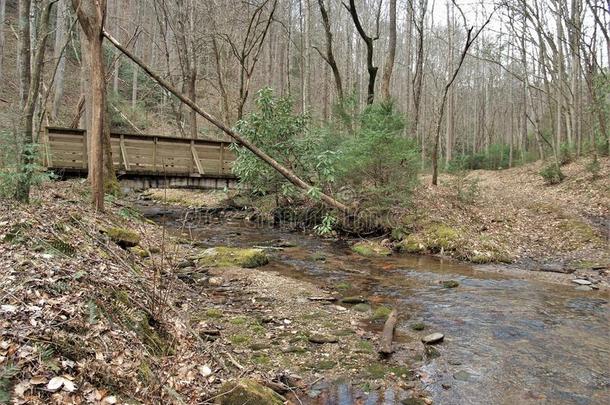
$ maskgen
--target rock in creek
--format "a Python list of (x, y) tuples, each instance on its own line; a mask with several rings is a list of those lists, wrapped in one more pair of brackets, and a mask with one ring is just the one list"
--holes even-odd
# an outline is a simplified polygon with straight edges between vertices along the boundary
[(583, 286), (588, 286), (592, 284), (592, 282), (588, 280), (580, 279), (575, 279), (571, 281), (574, 283)]
[(453, 375), (454, 379), (460, 381), (469, 381), (471, 378), (472, 376), (473, 375), (468, 372), (464, 370), (460, 370)]
[(221, 405), (241, 405), (246, 404), (269, 405), (284, 405), (284, 399), (279, 394), (251, 379), (241, 379), (236, 381), (230, 381), (222, 385), (220, 390), (221, 394), (217, 398), (215, 403)]
[(444, 335), (441, 333), (432, 333), (422, 338), (422, 342), (426, 344), (434, 344), (440, 342), (444, 339)]
[(340, 302), (344, 304), (359, 304), (366, 303), (369, 301), (365, 298), (360, 296), (353, 296), (351, 297), (346, 297), (342, 299), (341, 300)]
[(225, 247), (217, 247), (204, 250), (197, 258), (197, 261), (200, 266), (209, 267), (216, 267), (237, 266), (247, 268), (252, 268), (261, 266), (267, 264), (269, 260), (266, 254), (260, 249), (245, 249)]

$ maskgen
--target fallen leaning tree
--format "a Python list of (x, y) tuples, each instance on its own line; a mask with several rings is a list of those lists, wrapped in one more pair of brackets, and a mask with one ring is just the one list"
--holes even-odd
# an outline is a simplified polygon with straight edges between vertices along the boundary
[[(235, 140), (239, 144), (243, 146), (272, 167), (296, 187), (307, 193), (311, 191), (313, 187), (304, 181), (294, 173), (282, 165), (262, 150), (248, 140), (244, 138), (238, 133), (225, 125), (221, 121), (198, 106), (195, 102), (184, 95), (156, 73), (140, 59), (123, 46), (109, 33), (104, 28), (101, 33), (107, 39), (121, 52), (141, 68), (156, 82), (201, 116)], [(346, 214), (351, 213), (349, 207), (323, 192), (317, 193), (325, 204)]]

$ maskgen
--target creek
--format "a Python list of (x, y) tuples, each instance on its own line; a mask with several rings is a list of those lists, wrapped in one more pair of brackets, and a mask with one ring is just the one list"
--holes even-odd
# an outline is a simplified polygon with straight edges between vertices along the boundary
[[(581, 291), (576, 287), (513, 277), (509, 274), (487, 271), (483, 268), (427, 256), (395, 255), (388, 257), (365, 258), (351, 252), (346, 243), (322, 239), (270, 226), (254, 224), (239, 217), (190, 213), (185, 219), (184, 212), (152, 210), (143, 206), (145, 215), (165, 224), (176, 233), (186, 233), (204, 247), (223, 246), (249, 247), (274, 245), (279, 240), (292, 247), (270, 250), (271, 263), (259, 269), (310, 282), (331, 291), (339, 285), (347, 286), (349, 294), (364, 295), (372, 301), (397, 308), (401, 316), (397, 325), (397, 336), (412, 334), (411, 327), (418, 322), (423, 322), (428, 332), (443, 332), (445, 340), (437, 346), (440, 356), (424, 363), (417, 371), (423, 384), (435, 404), (610, 404), (610, 294), (606, 291)], [(339, 384), (332, 388), (334, 393), (326, 403), (347, 404), (355, 403), (349, 386)], [(393, 392), (370, 396), (364, 403), (394, 404)], [(460, 285), (456, 288), (443, 288), (444, 280), (456, 280)]]

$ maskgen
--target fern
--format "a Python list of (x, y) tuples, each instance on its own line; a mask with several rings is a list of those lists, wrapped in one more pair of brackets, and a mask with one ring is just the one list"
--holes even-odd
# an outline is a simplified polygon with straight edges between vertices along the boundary
[(11, 401), (12, 380), (18, 375), (20, 371), (20, 367), (17, 365), (9, 363), (0, 369), (0, 403), (7, 404)]

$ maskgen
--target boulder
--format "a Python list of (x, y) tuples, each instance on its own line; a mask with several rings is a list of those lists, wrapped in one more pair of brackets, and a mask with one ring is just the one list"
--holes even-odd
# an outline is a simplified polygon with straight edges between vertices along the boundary
[(246, 404), (269, 405), (283, 405), (285, 399), (272, 390), (251, 379), (240, 379), (235, 381), (230, 381), (223, 384), (221, 388), (215, 403), (219, 405), (241, 405)]
[(116, 227), (112, 227), (107, 229), (106, 229), (105, 233), (109, 236), (111, 240), (120, 246), (125, 249), (131, 247), (137, 246), (140, 242), (141, 238), (139, 234), (130, 230), (122, 228)]
[(388, 247), (384, 246), (380, 243), (368, 241), (366, 242), (360, 242), (353, 245), (351, 249), (356, 253), (362, 256), (368, 257), (383, 256), (389, 256), (392, 251)]
[(248, 248), (215, 247), (206, 249), (196, 257), (198, 264), (205, 267), (222, 267), (235, 266), (247, 268), (253, 268), (265, 265), (269, 262), (269, 260), (266, 254), (262, 249)]
[(434, 344), (440, 342), (444, 339), (444, 335), (441, 333), (432, 333), (422, 338), (422, 342), (426, 344)]

